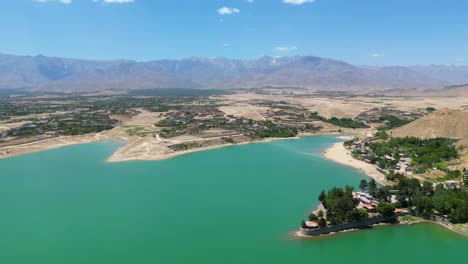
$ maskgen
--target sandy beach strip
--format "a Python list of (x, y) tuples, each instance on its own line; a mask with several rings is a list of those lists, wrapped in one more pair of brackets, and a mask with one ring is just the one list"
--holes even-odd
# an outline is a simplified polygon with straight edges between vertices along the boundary
[[(140, 160), (151, 160), (155, 161), (168, 159), (187, 154), (220, 148), (236, 146), (249, 144), (254, 143), (263, 143), (275, 141), (280, 140), (292, 140), (300, 138), (298, 137), (292, 137), (288, 138), (268, 138), (260, 140), (247, 141), (234, 144), (227, 143), (227, 144), (214, 145), (196, 148), (180, 151), (162, 153), (160, 152), (152, 152), (150, 149), (145, 152), (141, 152), (128, 154), (125, 153), (126, 145), (120, 148), (109, 157), (106, 161), (112, 163), (116, 162), (120, 162)], [(164, 147), (164, 150), (167, 151), (167, 148)]]
[(384, 174), (381, 173), (376, 170), (376, 166), (353, 158), (350, 151), (345, 148), (343, 142), (339, 142), (333, 144), (330, 148), (326, 149), (323, 154), (326, 158), (340, 164), (355, 168), (359, 170), (371, 178), (372, 178), (377, 182), (383, 185), (387, 185), (390, 183), (386, 179)]

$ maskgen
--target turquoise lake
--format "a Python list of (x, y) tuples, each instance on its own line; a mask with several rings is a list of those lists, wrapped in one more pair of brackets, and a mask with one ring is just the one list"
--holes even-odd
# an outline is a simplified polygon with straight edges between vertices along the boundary
[(118, 163), (104, 162), (122, 142), (110, 141), (72, 146), (0, 160), (0, 264), (51, 264), (190, 263), (344, 263), (396, 263), (438, 263), (449, 260), (464, 263), (468, 258), (468, 239), (436, 225), (389, 226), (317, 239), (298, 239), (291, 235), (298, 227), (300, 222), (317, 203), (317, 196), (321, 190), (348, 184), (357, 185), (364, 176), (356, 170), (333, 163), (323, 158), (320, 152), (338, 140), (331, 136), (317, 136), (291, 140), (286, 140), (229, 147), (194, 153), (160, 161), (137, 161)]

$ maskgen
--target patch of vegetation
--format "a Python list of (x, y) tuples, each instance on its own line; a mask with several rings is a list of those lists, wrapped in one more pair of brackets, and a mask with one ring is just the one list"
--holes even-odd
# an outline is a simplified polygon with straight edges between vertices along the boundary
[(443, 185), (439, 183), (434, 190), (432, 182), (425, 181), (421, 186), (420, 180), (401, 177), (396, 188), (398, 201), (399, 206), (409, 208), (425, 216), (428, 216), (432, 214), (447, 215), (450, 219), (451, 223), (459, 223), (468, 221), (468, 189), (463, 189), (451, 188), (445, 189)]
[(412, 122), (412, 120), (402, 119), (395, 116), (389, 115), (385, 116), (383, 116), (379, 118), (380, 120), (384, 125), (384, 126), (380, 128), (383, 130), (387, 130), (392, 129), (403, 126), (411, 122)]
[(432, 107), (427, 107), (426, 110), (428, 113), (431, 113), (435, 111), (436, 109)]
[(362, 220), (367, 218), (367, 212), (363, 209), (357, 208), (353, 200), (353, 196), (352, 194), (353, 190), (353, 186), (346, 186), (345, 189), (335, 187), (328, 191), (326, 196), (324, 190), (319, 196), (319, 200), (327, 210), (326, 219), (333, 225), (349, 222), (358, 221)]
[(163, 130), (162, 128), (159, 134), (159, 135), (164, 138), (170, 138), (179, 136), (184, 135), (187, 133), (185, 130), (176, 130), (164, 128)]
[(276, 124), (271, 121), (258, 121), (258, 126), (262, 126), (250, 132), (250, 136), (253, 138), (264, 138), (279, 137), (283, 138), (294, 137), (297, 135), (297, 129), (283, 126), (280, 126)]
[(312, 112), (309, 116), (310, 119), (323, 121), (340, 127), (357, 129), (355, 128), (368, 128), (370, 127), (362, 122), (354, 120), (350, 118), (341, 118), (333, 117), (329, 119), (326, 118), (321, 116), (316, 112)]
[(198, 148), (203, 146), (202, 143), (194, 142), (189, 142), (185, 143), (181, 143), (168, 146), (171, 149), (175, 151), (180, 151), (187, 150), (195, 148)]
[(446, 175), (444, 177), (440, 177), (436, 179), (437, 182), (441, 182), (451, 180), (456, 180), (461, 178), (463, 174), (462, 173), (460, 170), (450, 170), (447, 168), (444, 170), (442, 171), (446, 172)]
[(222, 141), (223, 139), (226, 143), (235, 144), (236, 144), (235, 140), (231, 137), (222, 137)]
[(153, 132), (144, 130), (145, 129), (141, 127), (137, 127), (135, 128), (127, 129), (126, 131), (127, 135), (132, 136), (144, 137), (150, 134), (153, 134)]
[(376, 132), (375, 136), (380, 139), (385, 140), (386, 140), (390, 137), (389, 136), (385, 131), (379, 131), (377, 132)]
[[(375, 143), (369, 144), (369, 147), (375, 155), (373, 159), (383, 169), (396, 165), (396, 164), (400, 158), (400, 154), (412, 159), (412, 164), (416, 173), (423, 173), (428, 169), (433, 167), (438, 163), (452, 159), (458, 158), (458, 153), (454, 144), (456, 140), (444, 138), (426, 139), (422, 139), (414, 137), (405, 137), (403, 138), (392, 138), (385, 142)], [(389, 160), (384, 156), (390, 156), (395, 160)]]

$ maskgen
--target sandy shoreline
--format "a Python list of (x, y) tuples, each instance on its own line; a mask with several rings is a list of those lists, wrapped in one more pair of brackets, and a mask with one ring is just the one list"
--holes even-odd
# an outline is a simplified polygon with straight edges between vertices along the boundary
[(123, 137), (109, 137), (108, 135), (101, 133), (96, 134), (92, 134), (76, 136), (66, 136), (46, 139), (34, 142), (4, 147), (0, 147), (0, 159), (4, 159), (12, 157), (19, 156), (31, 153), (43, 151), (58, 148), (79, 144), (83, 144), (95, 142), (105, 140), (117, 139), (124, 140), (128, 140)]
[(375, 166), (371, 164), (353, 158), (349, 150), (345, 149), (343, 142), (339, 142), (333, 144), (330, 148), (326, 149), (323, 154), (326, 158), (337, 163), (351, 167), (352, 167), (360, 171), (376, 181), (377, 182), (383, 185), (389, 184), (385, 177), (385, 175), (377, 171)]
[[(298, 139), (303, 136), (332, 135), (336, 135), (335, 133), (302, 134), (296, 137), (286, 138), (268, 138), (260, 140), (242, 142), (235, 144), (226, 144), (209, 146), (174, 152), (169, 150), (164, 145), (164, 141), (158, 138), (139, 138), (123, 137), (116, 130), (112, 131), (80, 136), (58, 137), (37, 142), (2, 148), (0, 150), (3, 154), (0, 159), (41, 151), (77, 144), (89, 143), (98, 141), (116, 139), (125, 140), (126, 144), (115, 151), (106, 161), (109, 162), (120, 162), (138, 160), (163, 160), (186, 154), (208, 150), (225, 147), (255, 143), (270, 142), (278, 140), (289, 140)], [(384, 175), (376, 170), (375, 166), (352, 158), (349, 152), (344, 146), (342, 142), (334, 143), (334, 144), (323, 153), (326, 158), (340, 164), (352, 167), (361, 171), (381, 184), (387, 184)], [(349, 136), (338, 135), (337, 138), (345, 140), (349, 138)]]
[(156, 161), (159, 160), (163, 160), (179, 156), (202, 151), (220, 148), (226, 147), (230, 147), (240, 145), (244, 145), (254, 143), (265, 143), (280, 140), (284, 140), (299, 139), (299, 137), (292, 137), (290, 138), (269, 138), (262, 140), (251, 141), (243, 142), (235, 144), (230, 144), (216, 145), (192, 149), (181, 151), (166, 153), (158, 155), (147, 155), (143, 154), (139, 155), (123, 155), (119, 153), (119, 150), (123, 150), (127, 146), (124, 146), (116, 150), (105, 162), (121, 162), (137, 160), (152, 160)]
[[(119, 136), (115, 133), (103, 132), (102, 133), (79, 136), (70, 136), (47, 139), (41, 141), (0, 148), (0, 159), (4, 159), (16, 156), (58, 148), (79, 144), (83, 144), (106, 140), (118, 139), (126, 141), (125, 145), (117, 149), (105, 162), (119, 162), (139, 160), (163, 160), (186, 154), (219, 148), (256, 143), (270, 142), (280, 140), (288, 140), (299, 139), (301, 136), (286, 138), (268, 138), (260, 140), (242, 142), (235, 144), (229, 144), (215, 145), (175, 152), (168, 150), (162, 139), (144, 138), (136, 138)], [(324, 135), (326, 134), (308, 134), (300, 136)]]

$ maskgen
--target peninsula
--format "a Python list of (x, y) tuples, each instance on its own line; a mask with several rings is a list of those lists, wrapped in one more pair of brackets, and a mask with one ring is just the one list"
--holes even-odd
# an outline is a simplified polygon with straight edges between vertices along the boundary
[[(348, 186), (344, 190), (334, 188), (327, 193), (323, 192), (319, 195), (320, 207), (308, 217), (308, 221), (302, 221), (300, 235), (313, 236), (366, 227), (380, 222), (398, 222), (397, 217), (407, 223), (411, 220), (436, 222), (467, 237), (468, 207), (468, 174), (465, 161), (466, 155), (465, 143), (467, 139), (466, 113), (445, 109), (439, 110), (429, 109), (431, 113), (413, 122), (393, 130), (388, 126), (381, 126), (376, 133), (372, 133), (359, 137), (348, 137), (345, 142), (337, 143), (324, 153), (325, 157), (362, 170), (372, 178), (369, 184), (363, 179), (360, 185), (361, 192), (352, 192), (354, 187)], [(421, 135), (421, 138), (413, 136), (398, 137), (405, 131), (411, 131), (412, 135), (419, 133), (425, 133), (423, 129), (406, 129), (410, 127), (424, 126), (432, 131), (432, 137)], [(436, 125), (428, 126), (429, 122), (433, 122), (439, 117), (444, 117)], [(383, 186), (378, 189), (376, 182)], [(441, 133), (449, 131), (450, 135)], [(340, 215), (336, 221), (336, 214)]]

